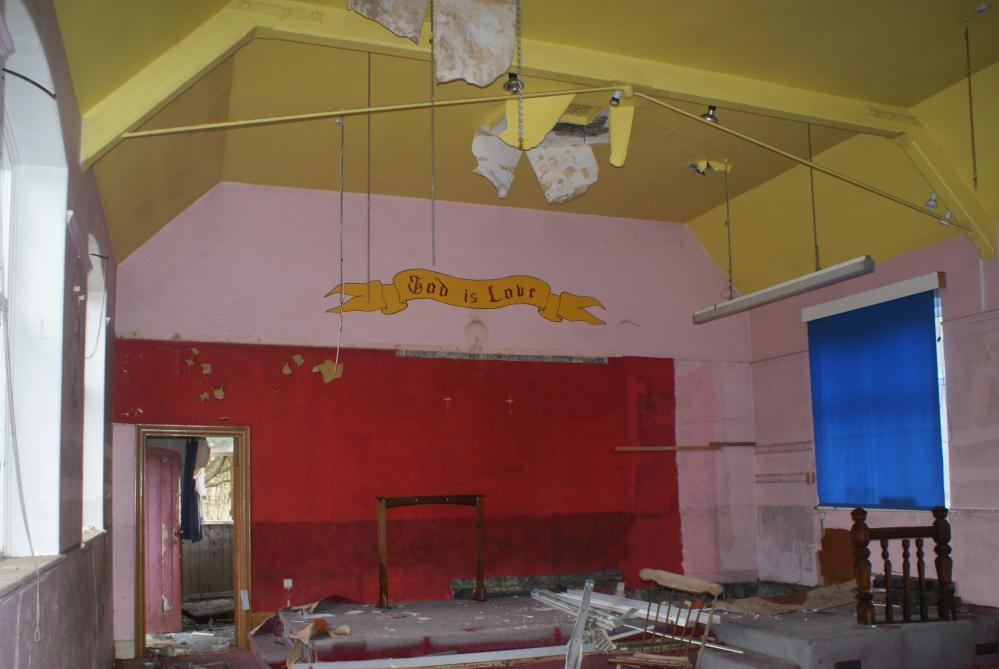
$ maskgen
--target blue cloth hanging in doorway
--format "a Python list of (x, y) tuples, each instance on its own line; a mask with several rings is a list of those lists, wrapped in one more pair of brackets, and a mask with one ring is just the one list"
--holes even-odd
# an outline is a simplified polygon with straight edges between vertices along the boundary
[(198, 448), (198, 438), (189, 438), (186, 443), (184, 467), (182, 478), (181, 501), (181, 524), (182, 538), (196, 543), (202, 539), (202, 531), (200, 501), (200, 497), (197, 493), (194, 471)]

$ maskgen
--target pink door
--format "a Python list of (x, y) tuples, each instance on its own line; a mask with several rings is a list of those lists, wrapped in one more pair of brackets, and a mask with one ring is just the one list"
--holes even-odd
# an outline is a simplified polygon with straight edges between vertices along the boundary
[(145, 534), (145, 607), (146, 631), (150, 633), (181, 632), (181, 549), (179, 513), (180, 456), (177, 452), (150, 447), (146, 449), (144, 480), (145, 484), (144, 522)]

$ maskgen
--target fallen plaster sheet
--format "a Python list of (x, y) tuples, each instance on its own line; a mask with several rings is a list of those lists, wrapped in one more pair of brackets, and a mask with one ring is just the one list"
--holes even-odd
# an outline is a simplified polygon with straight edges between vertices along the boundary
[(480, 87), (487, 86), (508, 71), (512, 60), (515, 42), (516, 0), (434, 0), (433, 23), (433, 33), (435, 37), (435, 60), (437, 80), (443, 82), (461, 79)]
[[(726, 612), (768, 615), (774, 615), (798, 611), (820, 611), (854, 603), (856, 599), (856, 587), (853, 581), (815, 588), (805, 593), (796, 593), (771, 598), (761, 597), (753, 597), (717, 603), (716, 608)], [(801, 601), (787, 601), (793, 599), (797, 599), (799, 595)]]
[(487, 178), (496, 189), (498, 197), (506, 200), (514, 178), (515, 169), (520, 159), (522, 152), (518, 149), (509, 146), (499, 138), (490, 130), (482, 128), (476, 130), (472, 145), (472, 152), (477, 160), (477, 165), (473, 172)]
[(348, 0), (348, 8), (369, 19), (376, 21), (398, 36), (406, 38), (418, 43), (427, 8), (427, 0)]
[[(543, 158), (557, 163), (556, 170), (551, 172), (552, 177), (567, 171), (574, 173), (586, 166), (587, 173), (593, 175), (587, 184), (581, 176), (566, 181), (558, 179), (542, 179), (537, 165), (532, 164), (549, 203), (561, 203), (583, 194), (596, 179), (599, 171), (590, 145), (609, 143), (611, 134), (608, 130), (598, 134), (574, 135), (572, 130), (552, 126), (536, 150), (544, 149)], [(496, 126), (477, 128), (472, 144), (472, 152), (477, 160), (477, 165), (473, 172), (486, 178), (497, 189), (498, 198), (507, 199), (522, 152), (499, 139), (506, 129), (506, 119), (502, 118)], [(571, 151), (547, 151), (556, 148), (565, 148)], [(584, 165), (580, 165), (579, 155), (583, 157)], [(598, 119), (605, 115), (599, 114)]]
[(546, 201), (551, 204), (559, 204), (575, 198), (585, 193), (591, 185), (597, 181), (599, 170), (596, 159), (591, 146), (586, 145), (549, 147), (539, 146), (528, 151), (528, 157), (545, 195)]

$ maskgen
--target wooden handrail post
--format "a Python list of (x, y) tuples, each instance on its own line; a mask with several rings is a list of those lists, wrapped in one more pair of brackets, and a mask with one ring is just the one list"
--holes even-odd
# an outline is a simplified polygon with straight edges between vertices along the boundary
[(856, 508), (850, 513), (854, 523), (851, 528), (851, 540), (854, 550), (854, 575), (858, 590), (856, 610), (857, 623), (865, 625), (875, 625), (875, 610), (873, 604), (873, 595), (871, 591), (871, 564), (869, 560), (870, 554), (868, 547), (870, 539), (870, 532), (866, 522), (867, 512), (861, 508)]
[(938, 619), (943, 620), (956, 620), (956, 606), (954, 600), (954, 586), (952, 578), (952, 565), (950, 541), (951, 537), (950, 523), (947, 519), (948, 511), (945, 507), (937, 506), (932, 509), (936, 559), (935, 564), (938, 582)]

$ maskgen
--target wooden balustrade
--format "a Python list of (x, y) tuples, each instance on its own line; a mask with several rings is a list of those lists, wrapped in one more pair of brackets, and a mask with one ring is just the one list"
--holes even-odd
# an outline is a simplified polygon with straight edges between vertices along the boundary
[(956, 620), (950, 541), (951, 536), (946, 507), (936, 507), (931, 510), (935, 521), (927, 526), (870, 528), (866, 523), (867, 511), (859, 507), (852, 511), (851, 541), (854, 549), (854, 573), (858, 589), (857, 594), (856, 616), (859, 624), (871, 625), (878, 624), (871, 587), (872, 578), (869, 545), (872, 540), (879, 541), (885, 582), (885, 613), (883, 623), (896, 622), (892, 599), (894, 587), (889, 541), (901, 540), (902, 554), (902, 620), (897, 622), (912, 622), (910, 546), (913, 539), (916, 547), (916, 566), (920, 621), (929, 620), (924, 554), (924, 539), (928, 538), (934, 540), (935, 564), (937, 576), (937, 608), (939, 620)]

